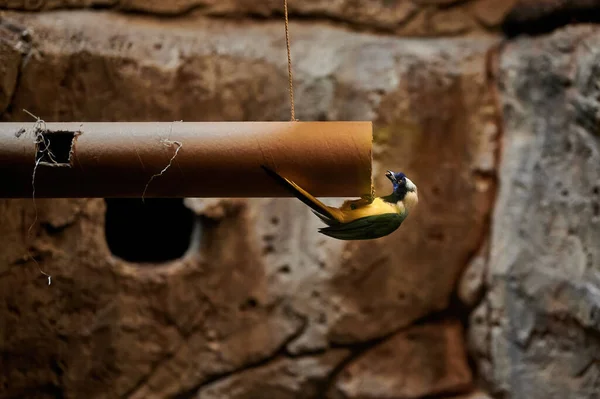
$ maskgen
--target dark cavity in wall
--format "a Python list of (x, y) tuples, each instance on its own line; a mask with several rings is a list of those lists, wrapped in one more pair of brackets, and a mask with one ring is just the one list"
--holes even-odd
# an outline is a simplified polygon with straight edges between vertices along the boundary
[(143, 263), (161, 263), (171, 261), (182, 257), (190, 247), (195, 221), (195, 216), (191, 210), (184, 205), (183, 199), (163, 198), (147, 198), (143, 203), (141, 199), (106, 199), (106, 217), (105, 232), (107, 244), (113, 255), (130, 262)]
[(502, 25), (502, 29), (505, 35), (510, 38), (523, 34), (530, 35), (539, 35), (548, 33), (569, 24), (600, 23), (600, 0), (539, 0), (537, 1), (519, 1), (515, 6), (506, 16)]

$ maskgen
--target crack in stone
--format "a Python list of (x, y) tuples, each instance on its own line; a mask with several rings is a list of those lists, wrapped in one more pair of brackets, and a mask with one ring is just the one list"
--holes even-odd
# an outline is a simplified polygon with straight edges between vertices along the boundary
[(477, 357), (469, 351), (469, 339), (470, 319), (473, 312), (481, 306), (487, 307), (485, 324), (487, 328), (485, 342), (487, 343), (486, 354), (491, 352), (491, 305), (486, 295), (490, 288), (488, 285), (490, 268), (492, 243), (491, 242), (494, 213), (498, 199), (500, 188), (500, 171), (502, 160), (503, 141), (504, 135), (503, 116), (501, 100), (501, 95), (498, 84), (500, 61), (507, 40), (502, 40), (487, 50), (485, 57), (485, 68), (487, 91), (492, 103), (494, 124), (497, 130), (493, 138), (494, 150), (494, 163), (492, 171), (474, 171), (474, 177), (479, 177), (490, 181), (491, 198), (489, 207), (490, 213), (485, 217), (484, 226), (478, 244), (468, 260), (467, 265), (477, 256), (484, 255), (484, 267), (481, 292), (477, 302), (469, 309), (462, 308), (464, 315), (460, 318), (464, 328), (463, 334), (468, 362), (475, 380), (481, 375), (477, 366)]
[(211, 384), (228, 378), (236, 374), (246, 371), (263, 367), (283, 357), (288, 356), (287, 349), (287, 345), (292, 342), (304, 333), (308, 327), (309, 321), (307, 317), (289, 308), (287, 310), (295, 316), (299, 318), (301, 323), (297, 330), (281, 343), (278, 349), (271, 355), (265, 358), (255, 362), (249, 363), (239, 368), (223, 373), (208, 377), (195, 386), (183, 392), (177, 393), (170, 398), (174, 399), (193, 399), (201, 389)]
[[(495, 145), (494, 164), (494, 175), (490, 177), (493, 181), (493, 191), (490, 212), (486, 220), (486, 227), (479, 245), (486, 245), (485, 240), (491, 239), (492, 233), (494, 212), (498, 198), (501, 183), (499, 175), (502, 162), (503, 152), (503, 142), (505, 133), (503, 123), (504, 120), (501, 99), (501, 94), (498, 85), (498, 78), (501, 58), (507, 41), (503, 40), (491, 47), (486, 54), (486, 63), (485, 67), (486, 75), (486, 81), (494, 109), (495, 121), (497, 132), (494, 138)], [(485, 292), (488, 275), (491, 252), (491, 241), (486, 250), (485, 259), (486, 257), (484, 277), (484, 290)]]
[[(449, 308), (425, 316), (406, 326), (401, 327), (381, 337), (358, 343), (347, 345), (330, 345), (329, 349), (296, 355), (290, 354), (286, 348), (289, 344), (304, 334), (309, 324), (309, 318), (288, 307), (287, 311), (300, 319), (301, 323), (297, 330), (286, 339), (272, 355), (258, 361), (250, 363), (230, 371), (211, 376), (205, 379), (200, 383), (189, 389), (171, 396), (172, 399), (191, 399), (197, 396), (199, 391), (208, 386), (243, 372), (260, 368), (271, 364), (284, 358), (295, 359), (301, 359), (325, 353), (329, 350), (342, 349), (347, 349), (352, 352), (336, 366), (332, 370), (317, 386), (317, 399), (325, 399), (339, 376), (346, 368), (370, 350), (384, 343), (398, 334), (415, 326), (426, 324), (442, 320), (452, 316)], [(132, 395), (147, 382), (152, 374), (151, 373), (121, 398), (126, 398)], [(464, 389), (459, 392), (449, 392), (437, 393), (430, 398), (438, 398), (445, 395), (452, 395), (464, 393)], [(172, 356), (168, 355), (156, 362), (155, 368)]]
[(28, 29), (24, 27), (16, 25), (7, 20), (0, 17), (0, 28), (5, 28), (14, 33), (19, 34), (19, 38), (15, 49), (20, 52), (21, 56), (15, 80), (15, 85), (10, 97), (9, 101), (5, 109), (0, 111), (0, 117), (3, 115), (11, 114), (14, 106), (15, 100), (20, 88), (22, 79), (23, 71), (33, 53), (33, 46), (31, 42), (31, 37)]
[[(498, 43), (489, 49), (486, 55), (486, 81), (488, 85), (488, 89), (491, 94), (493, 107), (495, 111), (497, 131), (495, 139), (496, 145), (494, 159), (494, 165), (495, 175), (493, 188), (494, 192), (491, 206), (491, 210), (487, 220), (487, 229), (484, 230), (487, 240), (487, 244), (482, 282), (482, 297), (480, 302), (474, 309), (481, 305), (486, 306), (485, 318), (486, 328), (486, 333), (485, 342), (487, 346), (484, 350), (486, 355), (491, 357), (488, 359), (491, 363), (492, 321), (491, 303), (486, 293), (491, 289), (488, 285), (489, 279), (492, 245), (493, 222), (494, 214), (498, 199), (501, 187), (500, 172), (503, 156), (503, 145), (505, 132), (503, 122), (504, 121), (502, 104), (498, 78), (499, 78), (501, 58), (508, 40), (503, 40)], [(471, 357), (467, 349), (467, 354), (470, 360), (471, 369), (475, 378), (478, 378), (481, 374), (476, 364), (475, 359)], [(465, 339), (468, 349), (468, 335), (469, 323), (465, 327)], [(486, 245), (485, 239), (481, 244)]]

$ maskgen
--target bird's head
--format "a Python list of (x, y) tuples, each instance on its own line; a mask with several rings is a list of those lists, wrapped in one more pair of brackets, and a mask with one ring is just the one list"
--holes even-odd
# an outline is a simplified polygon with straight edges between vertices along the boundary
[(404, 199), (408, 193), (414, 193), (415, 197), (417, 194), (417, 188), (415, 184), (408, 178), (407, 178), (405, 174), (401, 172), (395, 173), (389, 170), (386, 173), (386, 177), (392, 182), (393, 186), (393, 192), (400, 200), (404, 200)]

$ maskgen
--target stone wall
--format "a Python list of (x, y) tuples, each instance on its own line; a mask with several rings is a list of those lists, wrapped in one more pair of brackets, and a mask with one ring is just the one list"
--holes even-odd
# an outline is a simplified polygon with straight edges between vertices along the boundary
[[(289, 11), (292, 16), (303, 19), (322, 22), (327, 20), (360, 29), (380, 30), (404, 36), (429, 36), (492, 33), (499, 28), (505, 14), (516, 4), (517, 0), (478, 0), (474, 1), (454, 0), (382, 0), (368, 1), (346, 0), (337, 1), (323, 0), (305, 0), (301, 1), (289, 1)], [(138, 0), (5, 0), (0, 2), (6, 9), (36, 11), (80, 8), (108, 9), (122, 12), (166, 16), (182, 16), (191, 14), (224, 18), (281, 18), (283, 8), (281, 0), (178, 0), (172, 1), (152, 0), (148, 1)]]
[[(378, 190), (386, 188), (383, 169), (402, 169), (418, 184), (421, 201), (417, 210), (396, 233), (376, 241), (342, 242), (317, 235), (318, 220), (296, 199), (147, 201), (150, 211), (140, 211), (142, 201), (66, 200), (0, 200), (0, 398), (326, 398), (330, 399), (421, 398), (592, 398), (598, 395), (600, 226), (600, 137), (598, 128), (600, 32), (593, 24), (557, 28), (541, 23), (551, 33), (503, 40), (502, 29), (514, 31), (553, 12), (569, 13), (559, 2), (515, 2), (426, 0), (364, 2), (290, 1), (292, 47), (297, 117), (302, 120), (372, 120), (374, 124), (374, 171)], [(285, 120), (289, 117), (285, 47), (280, 1), (0, 1), (0, 120), (33, 123), (23, 108), (48, 121), (158, 121)], [(176, 241), (191, 242), (175, 259), (155, 263), (135, 256)], [(128, 243), (134, 236), (146, 241), (145, 247)], [(115, 242), (130, 252), (115, 254)], [(41, 271), (53, 276), (50, 287)]]

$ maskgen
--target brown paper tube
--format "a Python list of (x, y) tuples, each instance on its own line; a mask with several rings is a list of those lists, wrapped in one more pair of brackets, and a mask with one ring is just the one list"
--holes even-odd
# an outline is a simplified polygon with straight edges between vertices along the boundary
[[(290, 197), (289, 193), (277, 185), (259, 166), (264, 164), (293, 180), (317, 197), (357, 197), (371, 192), (372, 122), (183, 122), (77, 123), (0, 123), (0, 198), (32, 198), (34, 165), (38, 163), (35, 173), (35, 198), (133, 197)], [(155, 176), (168, 166), (172, 162), (161, 176)]]

